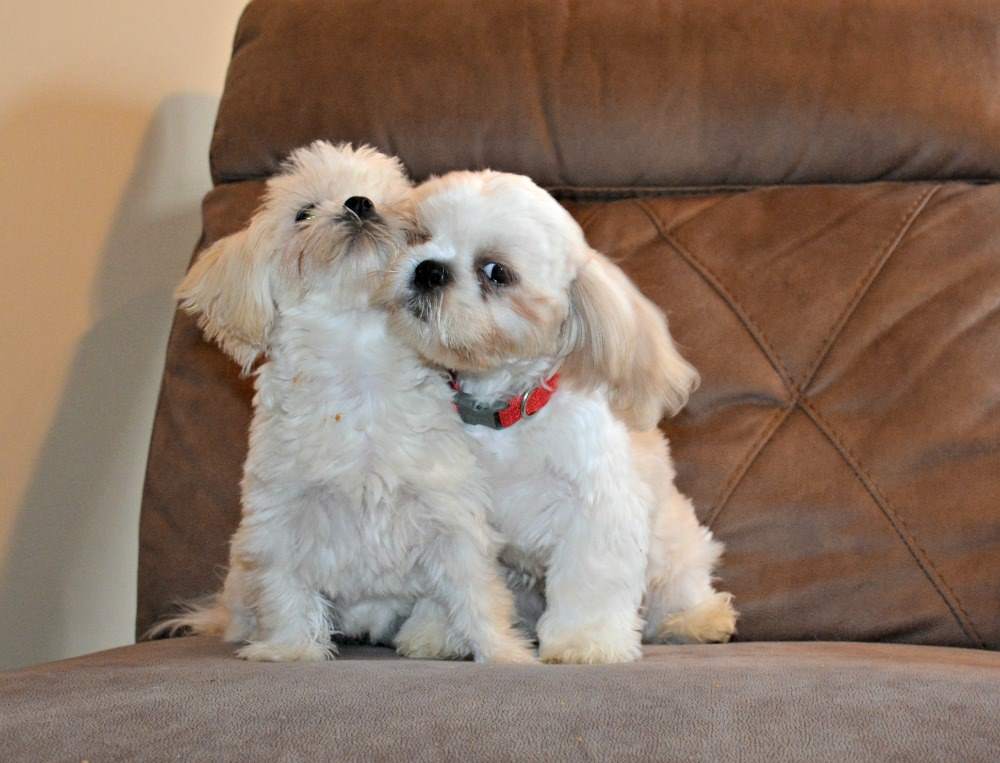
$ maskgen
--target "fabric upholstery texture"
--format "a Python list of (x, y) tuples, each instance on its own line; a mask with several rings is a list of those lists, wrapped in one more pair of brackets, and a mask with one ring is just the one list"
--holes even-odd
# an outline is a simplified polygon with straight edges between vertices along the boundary
[(338, 662), (317, 664), (253, 664), (232, 658), (230, 647), (205, 637), (153, 642), (0, 675), (0, 749), (5, 760), (90, 761), (171, 759), (188, 761), (373, 760), (442, 761), (531, 760), (811, 761), (995, 761), (1000, 744), (1000, 654), (973, 650), (873, 644), (780, 643), (648, 648), (642, 662), (624, 666), (496, 666), (398, 659), (387, 649), (347, 648)]

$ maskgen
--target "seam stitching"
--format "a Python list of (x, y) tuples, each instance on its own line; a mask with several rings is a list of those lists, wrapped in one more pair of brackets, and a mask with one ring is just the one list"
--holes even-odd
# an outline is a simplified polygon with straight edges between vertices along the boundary
[(901, 221), (881, 247), (878, 254), (858, 283), (844, 310), (833, 326), (830, 333), (821, 343), (818, 351), (809, 364), (802, 383), (796, 390), (799, 395), (803, 394), (815, 377), (820, 367), (849, 321), (870, 289), (917, 219), (929, 203), (931, 199), (941, 188), (939, 184), (930, 188), (918, 197), (903, 214)]
[(712, 270), (688, 248), (684, 246), (667, 231), (662, 221), (644, 200), (637, 199), (632, 202), (640, 208), (658, 232), (661, 238), (672, 248), (714, 289), (742, 323), (763, 352), (782, 381), (791, 398), (795, 387), (791, 376), (764, 333), (743, 308), (737, 299)]
[(968, 613), (962, 605), (954, 591), (947, 583), (901, 517), (893, 508), (856, 456), (844, 443), (829, 423), (809, 399), (802, 397), (797, 404), (813, 421), (817, 429), (827, 438), (850, 468), (889, 522), (917, 565), (945, 603), (965, 635), (979, 648), (984, 648), (985, 644)]
[(719, 491), (716, 498), (712, 503), (713, 507), (705, 523), (709, 529), (714, 529), (715, 524), (728, 504), (730, 498), (762, 451), (766, 448), (795, 407), (795, 401), (790, 404), (777, 408), (775, 413), (767, 420), (754, 441), (741, 460), (734, 468), (729, 477)]
[(847, 305), (809, 364), (801, 385), (795, 383), (764, 334), (714, 272), (666, 230), (662, 221), (643, 200), (634, 200), (667, 243), (712, 286), (741, 321), (779, 373), (792, 400), (769, 419), (754, 442), (724, 484), (706, 524), (711, 528), (718, 519), (731, 497), (754, 463), (796, 406), (804, 410), (817, 428), (834, 447), (890, 523), (915, 562), (947, 606), (963, 633), (974, 644), (983, 647), (984, 643), (967, 611), (900, 516), (894, 510), (860, 462), (846, 447), (829, 424), (804, 396), (804, 390), (811, 383), (825, 359), (868, 292), (917, 219), (942, 186), (937, 184), (920, 195), (905, 212), (900, 223), (879, 250), (879, 254), (859, 281)]
[(592, 208), (586, 211), (578, 220), (578, 224), (585, 235), (589, 230), (594, 221), (599, 215), (604, 208), (598, 204), (594, 204)]
[[(788, 188), (833, 187), (850, 187), (880, 185), (909, 185), (942, 182), (942, 178), (928, 177), (906, 178), (874, 178), (851, 180), (816, 179), (798, 182), (771, 182), (669, 186), (665, 185), (603, 186), (544, 184), (544, 188), (555, 196), (585, 200), (628, 200), (638, 197), (667, 197), (739, 193), (747, 191)], [(238, 172), (220, 172), (213, 176), (213, 187), (243, 182), (265, 180), (277, 173), (281, 157), (275, 157), (275, 169)], [(1000, 177), (970, 176), (947, 177), (944, 182), (955, 185), (995, 185), (1000, 183)]]
[[(815, 376), (822, 362), (886, 263), (898, 247), (905, 235), (931, 198), (941, 188), (939, 184), (919, 195), (905, 212), (900, 223), (878, 250), (878, 254), (862, 277), (829, 335), (821, 342), (819, 351), (810, 362), (805, 378), (801, 385), (795, 383), (788, 371), (782, 366), (788, 378), (784, 380), (790, 399), (762, 428), (756, 438), (723, 484), (712, 504), (707, 524), (713, 527), (750, 469), (767, 446)], [(642, 208), (655, 224), (656, 215), (643, 202), (636, 200), (636, 204)], [(665, 239), (668, 235), (661, 222), (656, 227)], [(730, 307), (736, 311), (729, 300), (725, 300)], [(722, 286), (720, 279), (715, 275), (716, 281)], [(695, 257), (688, 248), (687, 253)]]
[(668, 229), (669, 234), (676, 238), (680, 231), (687, 226), (702, 217), (709, 212), (721, 206), (735, 198), (739, 194), (728, 194), (721, 196), (713, 203), (697, 211), (691, 216), (676, 223)]

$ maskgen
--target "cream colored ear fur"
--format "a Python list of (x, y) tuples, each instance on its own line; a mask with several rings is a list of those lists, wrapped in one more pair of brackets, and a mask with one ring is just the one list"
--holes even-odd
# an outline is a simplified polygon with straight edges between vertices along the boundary
[(198, 316), (200, 325), (208, 338), (215, 341), (247, 372), (259, 355), (266, 351), (268, 333), (275, 314), (271, 283), (273, 260), (268, 254), (263, 234), (251, 224), (249, 228), (221, 239), (202, 252), (174, 294), (183, 309)]
[(598, 252), (592, 251), (571, 287), (571, 305), (566, 337), (572, 348), (563, 366), (564, 372), (575, 380), (589, 385), (606, 384), (613, 410), (634, 430), (645, 430), (655, 427), (665, 412), (675, 413), (683, 407), (699, 380), (696, 370), (680, 355), (673, 342), (664, 314), (637, 289), (620, 268)]

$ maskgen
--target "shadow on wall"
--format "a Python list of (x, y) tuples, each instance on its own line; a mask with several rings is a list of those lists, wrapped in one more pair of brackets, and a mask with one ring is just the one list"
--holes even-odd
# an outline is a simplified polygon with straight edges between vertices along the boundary
[[(26, 491), (17, 505), (0, 586), (0, 668), (31, 663), (132, 641), (134, 619), (138, 521), (143, 472), (168, 331), (173, 311), (172, 291), (184, 270), (200, 228), (199, 200), (208, 187), (207, 148), (219, 99), (203, 94), (180, 94), (165, 98), (147, 125), (103, 245), (90, 302), (90, 328), (79, 341), (64, 390)], [(125, 105), (74, 98), (46, 98), (30, 104), (0, 128), (0, 145), (8, 145), (7, 135), (24, 136), (37, 127), (37, 146), (16, 146), (47, 157), (41, 170), (49, 184), (59, 179), (58, 198), (81, 206), (77, 214), (87, 214), (89, 184), (95, 171), (130, 161), (121, 155), (122, 133), (132, 129), (132, 146), (149, 112)], [(81, 125), (88, 135), (108, 137), (101, 145), (80, 143)], [(38, 204), (51, 204), (42, 187), (18, 192), (38, 195)], [(58, 268), (58, 253), (38, 251), (37, 256), (50, 257)], [(84, 161), (75, 151), (95, 151)]]

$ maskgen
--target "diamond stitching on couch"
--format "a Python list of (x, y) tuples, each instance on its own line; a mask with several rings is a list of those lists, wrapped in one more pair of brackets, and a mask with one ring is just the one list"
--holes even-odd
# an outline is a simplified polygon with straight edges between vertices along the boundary
[(824, 359), (871, 286), (916, 220), (940, 186), (933, 186), (920, 195), (905, 212), (900, 223), (880, 248), (871, 265), (863, 275), (828, 337), (822, 341), (801, 385), (796, 383), (760, 327), (740, 304), (718, 276), (691, 251), (675, 238), (647, 202), (640, 200), (635, 201), (661, 238), (711, 285), (730, 309), (735, 313), (774, 367), (785, 386), (789, 399), (777, 415), (766, 421), (759, 434), (724, 484), (710, 511), (708, 525), (712, 526), (760, 452), (766, 447), (786, 417), (799, 401), (818, 371)]
[(705, 523), (709, 528), (714, 528), (719, 518), (729, 501), (765, 448), (772, 442), (778, 431), (791, 413), (795, 410), (797, 401), (777, 409), (776, 414), (767, 420), (752, 443), (720, 489), (717, 496), (709, 510)]
[(661, 238), (691, 267), (707, 282), (745, 327), (773, 367), (783, 383), (790, 397), (795, 386), (792, 376), (762, 330), (743, 307), (733, 293), (707, 265), (689, 249), (676, 240), (666, 228), (658, 215), (645, 200), (634, 200), (634, 204), (642, 211)]
[(837, 445), (841, 440), (829, 424), (823, 429), (812, 414), (819, 415), (804, 393), (815, 377), (836, 341), (884, 268), (940, 187), (935, 185), (922, 192), (905, 211), (900, 222), (877, 251), (876, 256), (859, 281), (837, 320), (809, 363), (802, 384), (797, 384), (763, 331), (717, 274), (692, 251), (678, 240), (647, 201), (637, 199), (633, 203), (641, 209), (661, 239), (708, 283), (749, 332), (784, 384), (791, 400), (765, 422), (759, 433), (724, 483), (710, 509), (706, 524), (712, 528), (731, 498), (762, 452), (768, 447), (786, 419), (796, 407), (802, 409), (847, 465), (893, 528), (914, 562), (937, 592), (967, 638), (979, 646), (984, 645), (968, 614), (926, 553), (920, 546), (874, 482), (856, 459), (852, 462), (847, 450)]
[(985, 644), (966, 609), (962, 605), (955, 592), (944, 579), (903, 519), (892, 507), (888, 499), (879, 488), (869, 473), (811, 401), (804, 397), (798, 403), (798, 407), (806, 414), (820, 432), (833, 446), (883, 514), (922, 572), (937, 591), (968, 639), (977, 647), (984, 648)]
[(797, 392), (802, 395), (815, 378), (823, 362), (862, 301), (869, 292), (872, 286), (915, 223), (917, 219), (940, 189), (941, 185), (934, 185), (917, 198), (904, 214), (899, 226), (895, 229), (874, 259), (870, 268), (861, 278), (855, 291), (827, 337), (821, 344), (817, 353), (808, 365), (804, 379)]

